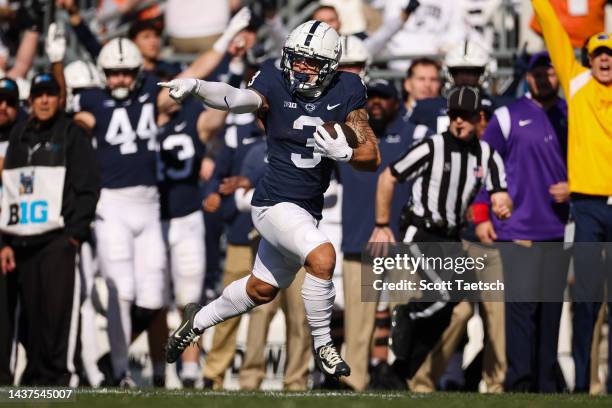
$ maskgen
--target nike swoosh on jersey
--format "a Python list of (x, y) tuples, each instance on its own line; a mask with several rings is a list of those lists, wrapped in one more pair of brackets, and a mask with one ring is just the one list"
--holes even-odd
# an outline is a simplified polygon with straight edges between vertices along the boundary
[(174, 127), (175, 132), (180, 132), (185, 128), (187, 124), (186, 121), (184, 121), (178, 124)]
[(523, 127), (528, 125), (533, 122), (532, 121), (531, 119), (526, 119), (528, 120), (519, 120), (519, 122), (518, 123), (520, 127)]
[(254, 137), (251, 137), (247, 138), (243, 138), (242, 141), (244, 145), (252, 144), (258, 140), (258, 138)]
[(327, 110), (332, 110), (336, 108), (342, 104), (339, 103), (334, 105), (329, 105), (328, 103), (327, 107)]
[(140, 103), (144, 103), (149, 97), (149, 93), (146, 93), (146, 94), (139, 96), (138, 99)]

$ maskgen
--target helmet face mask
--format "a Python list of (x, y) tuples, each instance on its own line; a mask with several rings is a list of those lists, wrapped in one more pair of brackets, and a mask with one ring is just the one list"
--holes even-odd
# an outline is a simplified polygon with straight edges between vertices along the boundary
[[(330, 83), (337, 69), (341, 54), (341, 45), (338, 40), (339, 36), (330, 26), (325, 23), (311, 20), (297, 27), (289, 36), (282, 51), (281, 66), (284, 76), (289, 85), (291, 93), (296, 92), (308, 97), (318, 97)], [(296, 64), (302, 66), (296, 68)]]
[[(483, 88), (487, 88), (490, 77), (491, 66), (490, 68), (491, 58), (489, 52), (482, 47), (478, 43), (471, 41), (464, 41), (454, 46), (446, 55), (442, 71), (446, 82), (445, 91), (448, 91), (451, 87), (463, 85), (472, 86), (479, 86)], [(474, 82), (470, 77), (474, 76)]]
[[(319, 93), (329, 84), (338, 64), (332, 60), (321, 57), (315, 57), (303, 54), (290, 49), (284, 48), (281, 63), (285, 76), (289, 83), (291, 90), (299, 92), (309, 96), (319, 96), (314, 94)], [(296, 65), (302, 65), (308, 67), (316, 67), (310, 72), (304, 71), (296, 69)]]
[(449, 83), (451, 81), (453, 86), (482, 86), (483, 80), (487, 77), (485, 76), (486, 72), (484, 67), (455, 67), (453, 68), (449, 68), (448, 70), (450, 77)]

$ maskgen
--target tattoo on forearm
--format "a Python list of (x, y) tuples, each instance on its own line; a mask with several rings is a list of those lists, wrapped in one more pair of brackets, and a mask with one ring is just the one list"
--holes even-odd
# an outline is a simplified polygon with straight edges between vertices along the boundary
[(375, 136), (369, 124), (368, 119), (368, 112), (364, 109), (359, 109), (351, 112), (347, 117), (346, 124), (353, 129), (356, 133), (359, 144), (364, 144), (368, 139), (375, 140)]

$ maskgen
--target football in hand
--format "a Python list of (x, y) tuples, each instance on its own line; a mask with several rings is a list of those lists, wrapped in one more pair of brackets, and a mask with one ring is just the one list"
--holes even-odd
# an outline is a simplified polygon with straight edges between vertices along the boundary
[(343, 131), (349, 146), (352, 148), (357, 148), (359, 143), (358, 142), (357, 136), (353, 129), (347, 125), (343, 123), (330, 121), (323, 124), (323, 127), (329, 134), (333, 139), (337, 139), (338, 135), (334, 127), (335, 124), (339, 124)]

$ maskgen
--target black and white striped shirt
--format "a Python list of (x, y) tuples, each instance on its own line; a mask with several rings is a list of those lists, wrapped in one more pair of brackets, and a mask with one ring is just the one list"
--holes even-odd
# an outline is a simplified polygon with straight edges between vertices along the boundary
[(504, 166), (501, 157), (486, 142), (475, 139), (465, 143), (446, 132), (426, 139), (415, 145), (402, 157), (390, 165), (391, 173), (400, 181), (415, 179), (412, 190), (412, 212), (417, 216), (451, 228), (462, 225), (466, 211), (480, 189), (484, 181), (485, 187), (490, 193), (505, 191), (507, 187)]

